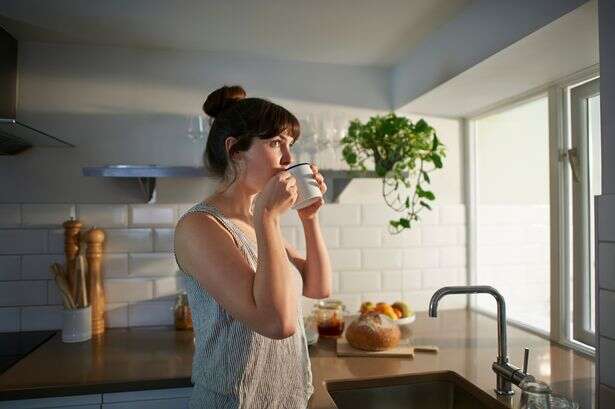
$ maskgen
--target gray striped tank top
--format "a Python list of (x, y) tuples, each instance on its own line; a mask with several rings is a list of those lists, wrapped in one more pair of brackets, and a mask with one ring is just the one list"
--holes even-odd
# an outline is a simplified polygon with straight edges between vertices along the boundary
[[(268, 338), (252, 330), (244, 323), (235, 319), (189, 274), (183, 271), (178, 263), (191, 310), (195, 337), (195, 348), (192, 367), (192, 381), (194, 388), (189, 403), (190, 409), (203, 408), (231, 409), (240, 408), (264, 408), (305, 409), (314, 390), (301, 306), (302, 278), (297, 269), (289, 262), (291, 271), (294, 276), (298, 292), (297, 313), (298, 319), (296, 333), (290, 337), (279, 340)], [(203, 202), (194, 206), (185, 213), (204, 212), (213, 216), (230, 232), (242, 254), (256, 273), (257, 263), (257, 248), (234, 223), (212, 205)]]

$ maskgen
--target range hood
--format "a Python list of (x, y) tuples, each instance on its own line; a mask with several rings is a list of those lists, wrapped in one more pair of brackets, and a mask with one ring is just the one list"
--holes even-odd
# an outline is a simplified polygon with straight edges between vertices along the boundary
[(75, 147), (70, 143), (62, 140), (21, 121), (16, 116), (18, 86), (17, 65), (17, 41), (7, 31), (0, 27), (0, 155), (14, 155), (29, 149), (34, 146), (47, 147)]

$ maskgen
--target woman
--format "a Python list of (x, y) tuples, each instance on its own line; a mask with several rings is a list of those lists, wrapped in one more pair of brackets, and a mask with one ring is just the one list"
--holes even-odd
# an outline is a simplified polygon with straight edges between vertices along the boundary
[[(263, 99), (247, 97), (242, 87), (224, 87), (210, 93), (203, 107), (205, 113), (214, 118), (206, 145), (205, 158), (210, 170), (223, 178), (216, 192), (186, 212), (177, 224), (175, 231), (175, 255), (184, 279), (193, 318), (196, 340), (192, 374), (194, 388), (190, 403), (190, 408), (305, 408), (314, 390), (301, 307), (301, 295), (316, 299), (328, 297), (330, 293), (331, 273), (329, 258), (319, 226), (318, 211), (323, 204), (323, 200), (298, 211), (305, 235), (306, 257), (302, 257), (297, 250), (285, 242), (280, 231), (280, 218), (293, 204), (297, 197), (296, 180), (285, 170), (292, 161), (290, 148), (300, 134), (299, 122), (288, 110)], [(324, 194), (326, 185), (316, 166), (312, 165), (314, 176)]]

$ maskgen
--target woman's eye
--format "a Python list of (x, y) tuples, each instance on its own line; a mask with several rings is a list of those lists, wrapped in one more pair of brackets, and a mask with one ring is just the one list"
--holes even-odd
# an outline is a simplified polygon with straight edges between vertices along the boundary
[(280, 145), (280, 141), (278, 140), (276, 140), (272, 142), (272, 146), (276, 147)]

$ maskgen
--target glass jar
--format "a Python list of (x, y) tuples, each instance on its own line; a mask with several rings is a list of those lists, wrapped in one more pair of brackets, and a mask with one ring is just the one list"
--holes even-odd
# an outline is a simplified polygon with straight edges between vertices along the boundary
[(313, 314), (316, 321), (319, 337), (331, 337), (336, 338), (342, 335), (345, 325), (344, 321), (345, 309), (345, 305), (339, 300), (330, 299), (326, 300), (319, 300), (314, 306)]
[(177, 296), (175, 305), (173, 309), (174, 311), (174, 321), (176, 330), (191, 330), (193, 329), (191, 313), (186, 292), (180, 292)]
[(535, 380), (530, 380), (526, 381), (522, 381), (519, 385), (522, 391), (519, 409), (550, 409), (551, 388), (546, 383)]

